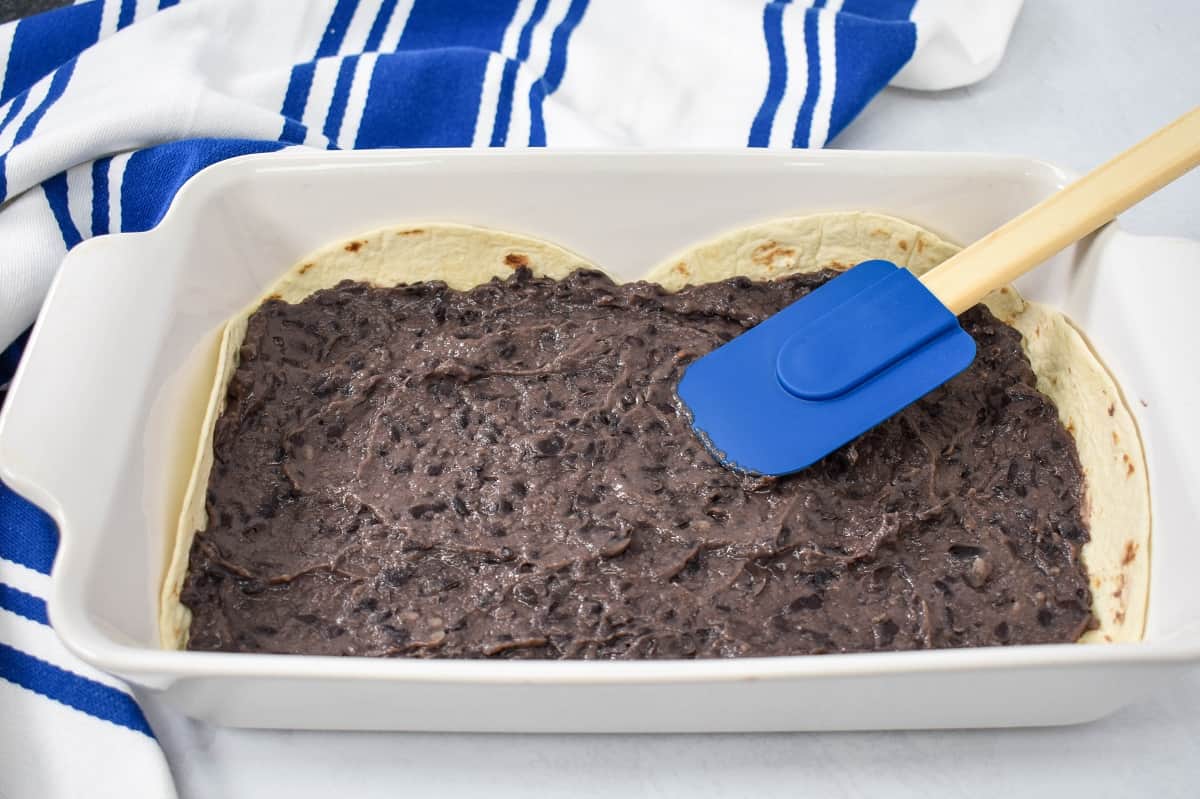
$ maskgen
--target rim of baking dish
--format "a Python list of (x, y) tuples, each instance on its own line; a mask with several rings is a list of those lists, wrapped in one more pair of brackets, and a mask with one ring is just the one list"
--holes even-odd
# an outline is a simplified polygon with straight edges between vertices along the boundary
[[(1174, 663), (1200, 660), (1200, 635), (1194, 644), (1182, 634), (1128, 643), (1024, 645), (888, 652), (711, 659), (623, 661), (418, 659), (178, 651), (119, 643), (94, 624), (85, 611), (71, 519), (53, 493), (0, 460), (0, 475), (9, 486), (47, 512), (60, 528), (60, 542), (52, 570), (49, 612), (52, 625), (69, 650), (91, 665), (137, 682), (166, 685), (183, 678), (269, 677), (274, 678), (499, 684), (637, 684), (769, 680), (1002, 670), (1066, 666)], [(541, 165), (564, 160), (651, 160), (685, 172), (694, 162), (712, 166), (714, 159), (813, 168), (828, 162), (922, 166), (923, 174), (954, 176), (967, 165), (1003, 176), (1023, 175), (1053, 185), (1065, 185), (1075, 173), (1044, 161), (1013, 155), (903, 151), (666, 151), (576, 150), (497, 153), (465, 149), (427, 149), (323, 152), (291, 150), (232, 158), (202, 170), (185, 183), (157, 227), (145, 232), (93, 238), (70, 251), (67, 260), (130, 238), (166, 236), (193, 196), (251, 171), (316, 170), (453, 161), (491, 168), (502, 161)], [(10, 389), (19, 391), (23, 367), (19, 367)], [(46, 302), (53, 298), (57, 277)], [(0, 442), (5, 427), (0, 416)], [(39, 333), (35, 327), (31, 350)]]

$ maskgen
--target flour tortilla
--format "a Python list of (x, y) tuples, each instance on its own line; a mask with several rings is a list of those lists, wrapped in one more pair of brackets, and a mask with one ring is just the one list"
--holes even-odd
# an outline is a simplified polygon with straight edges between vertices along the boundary
[(347, 279), (384, 287), (441, 279), (452, 289), (465, 290), (497, 277), (505, 277), (521, 266), (528, 266), (535, 275), (561, 279), (576, 269), (596, 267), (581, 257), (555, 245), (537, 239), (470, 226), (447, 224), (429, 224), (379, 230), (326, 248), (305, 257), (257, 299), (228, 322), (222, 334), (213, 386), (201, 429), (200, 441), (176, 532), (174, 549), (161, 591), (159, 621), (160, 640), (165, 649), (184, 649), (191, 620), (191, 611), (179, 601), (195, 531), (207, 529), (205, 496), (213, 459), (213, 438), (216, 422), (224, 408), (227, 386), (236, 368), (249, 317), (269, 297), (293, 303)]
[[(1142, 636), (1148, 592), (1150, 513), (1145, 463), (1136, 427), (1117, 386), (1078, 331), (1058, 312), (1024, 300), (1008, 287), (991, 295), (985, 302), (998, 317), (1020, 330), (1041, 390), (1055, 401), (1065, 426), (1075, 438), (1086, 481), (1085, 512), (1092, 536), (1082, 553), (1092, 581), (1093, 610), (1100, 627), (1083, 635), (1083, 642), (1134, 641)], [(690, 284), (716, 281), (740, 275), (762, 280), (829, 268), (841, 271), (867, 259), (884, 258), (922, 274), (955, 253), (958, 248), (903, 220), (867, 213), (831, 213), (775, 220), (745, 228), (691, 248), (659, 265), (646, 278), (674, 291)], [(439, 279), (456, 289), (467, 289), (525, 264), (537, 275), (559, 278), (578, 268), (598, 268), (579, 256), (540, 240), (471, 227), (441, 224), (380, 231), (316, 252), (292, 269), (264, 295), (294, 302), (348, 278), (385, 286)], [(212, 462), (213, 433), (250, 315), (263, 300), (258, 300), (231, 320), (224, 330), (215, 380), (161, 598), (160, 631), (164, 648), (183, 648), (192, 616), (179, 600), (194, 532), (206, 528), (204, 497)]]
[[(1024, 349), (1038, 378), (1038, 389), (1055, 401), (1062, 423), (1074, 438), (1085, 477), (1085, 517), (1092, 536), (1081, 553), (1090, 577), (1093, 596), (1092, 608), (1100, 627), (1083, 635), (1082, 642), (1115, 642), (1140, 640), (1144, 628), (1149, 581), (1150, 507), (1146, 464), (1138, 431), (1118, 386), (1079, 331), (1062, 314), (1046, 306), (1024, 300), (1012, 287), (997, 290), (983, 301), (998, 318), (1022, 332)], [(774, 220), (740, 230), (699, 245), (657, 266), (646, 277), (674, 291), (688, 284), (711, 282), (741, 275), (760, 280), (829, 268), (841, 271), (868, 259), (886, 259), (921, 275), (957, 252), (959, 248), (909, 223), (890, 217), (867, 213), (837, 213)]]

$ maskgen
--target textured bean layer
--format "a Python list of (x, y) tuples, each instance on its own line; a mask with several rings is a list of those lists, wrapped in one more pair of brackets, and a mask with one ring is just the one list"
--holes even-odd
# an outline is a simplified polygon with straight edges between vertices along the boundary
[(1018, 334), (979, 306), (962, 317), (980, 352), (971, 369), (897, 416), (798, 475), (776, 480), (746, 478), (719, 467), (693, 435), (673, 391), (686, 364), (756, 324), (828, 279), (828, 274), (789, 277), (769, 284), (737, 279), (667, 294), (649, 283), (617, 285), (601, 274), (582, 271), (556, 282), (519, 269), (512, 276), (460, 293), (435, 282), (385, 289), (345, 283), (293, 305), (271, 300), (252, 316), (215, 436), (215, 461), (207, 494), (208, 529), (196, 535), (182, 601), (193, 611), (189, 649), (422, 657), (597, 658), (728, 657), (1074, 641), (1090, 622), (1090, 596), (1079, 550), (1088, 537), (1081, 513), (1083, 483), (1074, 445), (1049, 400), (1038, 392)]

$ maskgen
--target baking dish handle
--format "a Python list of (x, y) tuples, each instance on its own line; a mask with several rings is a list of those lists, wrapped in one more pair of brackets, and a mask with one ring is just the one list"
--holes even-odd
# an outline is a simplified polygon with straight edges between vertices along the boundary
[[(0, 480), (54, 517), (65, 540), (68, 532), (86, 533), (99, 526), (113, 500), (96, 475), (120, 473), (145, 407), (145, 399), (135, 393), (144, 372), (153, 369), (160, 343), (152, 333), (154, 320), (169, 312), (166, 281), (149, 281), (134, 264), (152, 262), (163, 253), (159, 239), (152, 233), (108, 235), (84, 242), (69, 252), (53, 282), (0, 415)], [(104, 301), (117, 292), (139, 297), (145, 313), (131, 316), (118, 304)], [(86, 412), (62, 410), (84, 407)]]

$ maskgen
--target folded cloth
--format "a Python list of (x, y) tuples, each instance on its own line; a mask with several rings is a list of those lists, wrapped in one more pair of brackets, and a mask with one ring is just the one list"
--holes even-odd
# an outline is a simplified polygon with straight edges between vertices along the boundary
[[(31, 324), (65, 252), (91, 235), (150, 229), (162, 217), (179, 186), (198, 170), (227, 157), (299, 146), (333, 149), (391, 147), (823, 147), (891, 80), (912, 88), (943, 89), (980, 79), (996, 67), (1021, 0), (814, 0), (806, 2), (580, 0), (94, 0), (0, 26), (0, 348), (0, 389), (7, 382), (22, 345), (13, 342)], [(94, 672), (59, 648), (46, 623), (46, 576), (56, 543), (50, 520), (0, 485), (0, 700), (8, 711), (0, 735), (0, 759), (29, 767), (0, 769), (0, 795), (86, 795), (171, 795), (169, 778), (146, 722), (118, 682)]]
[(47, 516), (0, 484), (0, 764), (0, 797), (174, 797), (175, 792), (166, 761), (141, 711), (123, 684), (75, 659), (61, 644), (48, 624), (46, 602), (49, 591), (49, 573), (58, 540), (54, 524)]

